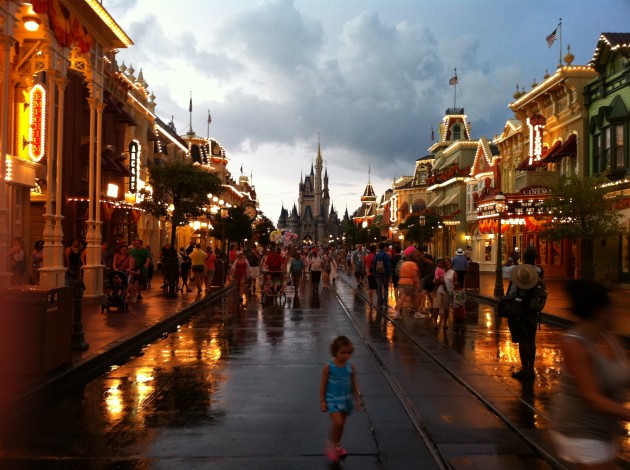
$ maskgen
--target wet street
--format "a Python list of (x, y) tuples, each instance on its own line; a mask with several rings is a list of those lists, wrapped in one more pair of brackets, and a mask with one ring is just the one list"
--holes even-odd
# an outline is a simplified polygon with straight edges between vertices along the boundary
[[(327, 468), (323, 451), (329, 423), (327, 416), (320, 412), (318, 399), (321, 368), (330, 359), (329, 344), (336, 335), (346, 334), (355, 344), (354, 362), (366, 410), (349, 416), (343, 441), (350, 454), (339, 468), (487, 468), (552, 468), (556, 465), (547, 436), (549, 399), (557, 385), (561, 358), (557, 348), (561, 331), (543, 324), (538, 334), (537, 380), (527, 387), (509, 376), (518, 366), (517, 346), (511, 343), (505, 320), (496, 317), (493, 307), (468, 300), (465, 333), (457, 335), (452, 328), (434, 330), (429, 320), (408, 317), (392, 322), (369, 306), (365, 291), (358, 292), (348, 276), (333, 288), (314, 293), (305, 285), (298, 297), (282, 299), (281, 305), (262, 305), (257, 299), (247, 298), (246, 308), (240, 308), (234, 295), (208, 308), (177, 330), (143, 349), (143, 353), (62, 397), (48, 399), (3, 427), (0, 468), (158, 468), (162, 469), (201, 468)], [(626, 430), (624, 461), (628, 462), (628, 439)]]

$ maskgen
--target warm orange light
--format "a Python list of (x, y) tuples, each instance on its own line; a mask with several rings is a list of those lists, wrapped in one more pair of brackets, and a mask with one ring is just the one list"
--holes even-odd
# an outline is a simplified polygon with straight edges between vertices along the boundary
[(41, 22), (38, 18), (34, 17), (24, 17), (23, 20), (24, 26), (27, 31), (34, 32), (38, 30), (41, 23)]

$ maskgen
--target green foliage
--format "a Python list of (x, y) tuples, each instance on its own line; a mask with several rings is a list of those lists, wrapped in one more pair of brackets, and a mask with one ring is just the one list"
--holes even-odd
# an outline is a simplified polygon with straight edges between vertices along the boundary
[(254, 227), (254, 239), (260, 244), (264, 246), (269, 246), (271, 243), (269, 237), (270, 233), (275, 230), (275, 226), (274, 226), (272, 221), (266, 217), (262, 217), (261, 219), (257, 221)]
[(249, 217), (245, 214), (243, 208), (235, 206), (228, 209), (228, 217), (222, 219), (220, 211), (212, 215), (208, 215), (213, 227), (211, 235), (216, 238), (222, 240), (224, 235), (227, 240), (242, 243), (245, 239), (252, 240), (253, 230)]
[[(436, 213), (427, 210), (420, 214), (414, 213), (408, 216), (404, 223), (399, 224), (399, 229), (403, 230), (406, 240), (411, 243), (425, 244), (433, 238), (435, 230), (442, 221), (442, 218)], [(420, 215), (425, 215), (425, 223), (424, 227), (420, 226), (419, 219)]]
[[(175, 161), (169, 163), (149, 165), (149, 183), (151, 191), (144, 189), (139, 192), (145, 197), (139, 205), (144, 210), (155, 217), (168, 221), (172, 224), (171, 240), (176, 243), (176, 228), (187, 223), (189, 218), (197, 218), (204, 215), (208, 201), (208, 192), (217, 195), (221, 192), (221, 181), (214, 175), (197, 166)], [(168, 209), (172, 203), (173, 210)]]
[(379, 226), (372, 225), (366, 228), (353, 226), (345, 232), (346, 243), (358, 244), (362, 244), (367, 247), (371, 244), (378, 244), (384, 239), (381, 235), (381, 230)]
[(567, 239), (572, 241), (593, 239), (618, 234), (622, 230), (619, 211), (614, 207), (611, 201), (604, 198), (606, 190), (600, 185), (608, 180), (591, 177), (580, 178), (573, 176), (569, 177), (562, 177), (557, 184), (552, 187), (552, 194), (548, 202), (549, 208), (553, 215), (553, 219), (542, 232), (541, 236), (553, 240)]

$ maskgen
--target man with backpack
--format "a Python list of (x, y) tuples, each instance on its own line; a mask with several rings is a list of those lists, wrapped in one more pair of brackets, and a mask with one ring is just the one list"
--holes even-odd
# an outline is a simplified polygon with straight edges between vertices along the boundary
[(536, 353), (536, 331), (539, 323), (540, 313), (546, 302), (547, 294), (543, 279), (544, 274), (543, 269), (535, 264), (537, 253), (535, 247), (530, 245), (524, 251), (523, 256), (524, 264), (515, 266), (511, 273), (511, 279), (506, 295), (500, 302), (500, 313), (507, 314), (508, 320), (508, 326), (514, 343), (519, 343), (519, 354), (522, 367), (520, 371), (513, 372), (512, 377), (521, 380), (535, 380), (535, 374), (534, 364)]
[(385, 244), (381, 242), (379, 245), (379, 249), (374, 256), (372, 260), (372, 267), (371, 271), (375, 277), (377, 296), (377, 304), (378, 308), (387, 308), (387, 304), (389, 280), (392, 275), (392, 268), (391, 257), (385, 250)]

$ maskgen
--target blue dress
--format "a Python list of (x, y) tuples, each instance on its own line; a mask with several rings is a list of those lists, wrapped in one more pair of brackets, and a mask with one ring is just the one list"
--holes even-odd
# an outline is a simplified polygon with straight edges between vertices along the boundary
[(344, 367), (337, 367), (332, 360), (329, 363), (329, 372), (326, 390), (325, 400), (329, 413), (338, 412), (342, 412), (350, 414), (353, 408), (352, 389), (352, 367), (348, 361)]

